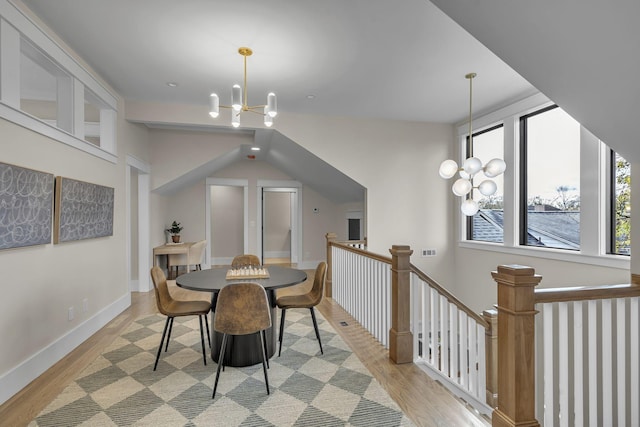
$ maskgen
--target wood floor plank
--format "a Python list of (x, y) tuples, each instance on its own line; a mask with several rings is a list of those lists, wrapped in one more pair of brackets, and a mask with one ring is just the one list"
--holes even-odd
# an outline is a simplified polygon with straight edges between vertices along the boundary
[[(389, 360), (387, 351), (363, 328), (333, 300), (324, 299), (318, 307), (318, 311), (327, 319), (362, 362), (413, 422), (420, 426), (489, 426), (490, 422), (469, 410), (465, 404), (450, 393), (441, 385), (427, 376), (421, 369), (414, 364), (396, 365)], [(148, 293), (132, 293), (132, 305), (108, 324), (1, 406), (0, 407), (0, 424), (10, 426), (26, 426), (84, 369), (119, 335), (139, 316), (157, 312), (153, 291)], [(207, 300), (210, 295), (177, 288), (174, 282), (170, 282), (169, 287), (176, 298), (195, 297)], [(312, 281), (313, 269), (307, 273)], [(340, 322), (346, 322), (348, 326), (341, 326)]]

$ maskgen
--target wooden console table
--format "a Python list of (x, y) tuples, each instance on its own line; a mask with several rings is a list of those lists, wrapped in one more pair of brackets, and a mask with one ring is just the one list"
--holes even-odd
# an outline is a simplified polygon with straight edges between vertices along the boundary
[[(162, 256), (166, 256), (167, 276), (170, 274), (168, 262), (169, 256), (174, 254), (179, 255), (184, 254), (188, 261), (189, 257), (189, 253), (190, 249), (196, 242), (186, 242), (182, 243), (169, 243), (153, 248), (153, 263), (155, 267), (159, 264), (158, 257)], [(187, 264), (187, 271), (189, 271), (190, 266)]]

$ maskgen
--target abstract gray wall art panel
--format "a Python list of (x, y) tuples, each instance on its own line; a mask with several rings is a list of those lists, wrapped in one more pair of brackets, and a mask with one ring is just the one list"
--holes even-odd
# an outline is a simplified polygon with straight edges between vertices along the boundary
[(54, 243), (58, 243), (79, 240), (109, 236), (113, 235), (114, 190), (113, 188), (62, 177), (56, 177), (56, 196), (54, 234)]
[(46, 173), (0, 162), (0, 249), (13, 248), (51, 243), (54, 183), (53, 174)]

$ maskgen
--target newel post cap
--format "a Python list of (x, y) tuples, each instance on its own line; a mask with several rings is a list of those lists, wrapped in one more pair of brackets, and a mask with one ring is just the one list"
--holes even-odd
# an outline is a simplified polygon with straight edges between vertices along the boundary
[(535, 274), (535, 269), (531, 267), (515, 264), (509, 265), (501, 265), (497, 267), (497, 271), (493, 271), (491, 274), (495, 281), (499, 283), (511, 285), (536, 285), (541, 281), (542, 276)]

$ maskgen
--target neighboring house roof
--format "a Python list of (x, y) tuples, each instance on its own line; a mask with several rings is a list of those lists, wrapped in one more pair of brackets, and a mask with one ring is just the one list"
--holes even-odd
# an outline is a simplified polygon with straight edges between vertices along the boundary
[[(527, 240), (527, 245), (579, 250), (580, 238), (580, 211), (563, 211), (557, 210), (555, 211), (528, 211)], [(478, 240), (499, 243), (503, 242), (503, 211), (498, 210), (482, 209), (473, 218), (473, 224), (474, 240)]]

